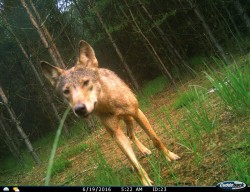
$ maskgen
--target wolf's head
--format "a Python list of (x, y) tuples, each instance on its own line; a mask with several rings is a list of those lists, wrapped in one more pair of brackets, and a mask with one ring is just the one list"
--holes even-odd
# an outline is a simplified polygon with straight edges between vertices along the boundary
[(79, 57), (77, 61), (75, 66), (67, 70), (62, 69), (54, 66), (46, 62), (42, 61), (41, 64), (42, 70), (45, 76), (56, 89), (68, 100), (70, 104), (72, 109), (77, 116), (86, 117), (93, 111), (95, 106), (97, 103), (98, 96), (101, 90), (99, 82), (98, 67), (98, 62), (95, 56), (94, 50), (92, 48), (88, 43), (82, 40), (79, 44)]

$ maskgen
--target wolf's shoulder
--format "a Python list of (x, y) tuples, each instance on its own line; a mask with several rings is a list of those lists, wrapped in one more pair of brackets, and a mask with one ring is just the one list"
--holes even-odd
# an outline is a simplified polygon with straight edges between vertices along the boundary
[(102, 83), (107, 85), (107, 83), (109, 87), (112, 88), (118, 89), (126, 91), (131, 91), (127, 84), (114, 72), (108, 69), (103, 68), (99, 68), (99, 78), (101, 79)]
[(124, 83), (123, 81), (115, 72), (105, 68), (99, 68), (99, 74), (100, 78), (105, 79), (109, 79), (111, 81), (116, 81)]

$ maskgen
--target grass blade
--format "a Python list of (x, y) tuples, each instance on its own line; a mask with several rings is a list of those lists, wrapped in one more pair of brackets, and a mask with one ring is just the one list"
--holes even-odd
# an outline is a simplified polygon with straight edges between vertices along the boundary
[(58, 128), (56, 134), (53, 145), (49, 161), (46, 177), (45, 182), (45, 186), (49, 186), (50, 181), (51, 177), (52, 169), (53, 164), (56, 151), (58, 144), (58, 143), (62, 130), (65, 120), (70, 110), (70, 107), (68, 107), (65, 111), (61, 120)]

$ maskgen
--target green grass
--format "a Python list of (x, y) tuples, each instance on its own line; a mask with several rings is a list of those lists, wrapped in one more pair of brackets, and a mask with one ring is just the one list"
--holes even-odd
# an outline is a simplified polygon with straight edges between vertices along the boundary
[(212, 129), (216, 127), (216, 114), (210, 115), (209, 116), (209, 111), (213, 110), (212, 109), (212, 108), (209, 104), (208, 98), (203, 94), (202, 93), (198, 93), (196, 89), (195, 91), (196, 103), (195, 105), (189, 105), (186, 109), (187, 112), (185, 116), (189, 126), (192, 128), (193, 132), (199, 133), (203, 131), (208, 133), (211, 132)]
[(183, 92), (179, 92), (178, 97), (173, 104), (173, 106), (175, 109), (179, 109), (181, 108), (189, 105), (197, 99), (197, 95), (195, 91), (189, 91), (182, 93)]
[(72, 146), (67, 147), (69, 148), (64, 149), (64, 150), (61, 155), (61, 157), (66, 159), (69, 158), (70, 158), (78, 154), (79, 154), (84, 151), (88, 148), (88, 145), (84, 142), (81, 143), (77, 145), (72, 147)]
[(24, 158), (25, 166), (18, 164), (15, 158), (12, 156), (11, 155), (6, 157), (2, 160), (1, 159), (0, 170), (0, 174), (13, 174), (18, 172), (22, 172), (28, 170), (32, 166), (26, 166), (27, 162), (30, 162), (31, 165), (33, 164), (31, 156), (30, 158), (27, 159), (27, 157), (29, 157), (29, 153), (27, 152), (28, 153), (23, 153), (22, 157)]
[(95, 172), (95, 176), (96, 176), (95, 180), (94, 184), (95, 183), (98, 185), (107, 185), (107, 184), (112, 186), (119, 185), (117, 186), (121, 185), (121, 181), (116, 170), (112, 168), (110, 164), (108, 164), (106, 160), (102, 154), (100, 152), (98, 148), (97, 151), (97, 155), (96, 162), (98, 166), (97, 170)]
[(71, 162), (67, 159), (61, 158), (57, 158), (59, 159), (56, 159), (51, 170), (51, 176), (53, 176), (64, 171), (66, 171), (66, 169), (71, 167)]
[[(158, 156), (156, 151), (148, 157), (147, 158), (149, 163), (149, 167), (147, 168), (151, 171), (148, 171), (149, 177), (154, 181), (154, 185), (159, 186), (167, 185), (166, 184), (166, 178), (168, 183), (171, 183), (175, 185), (178, 185), (179, 181), (180, 178), (179, 178), (178, 174), (176, 174), (174, 169), (175, 163), (176, 162), (168, 162), (162, 153), (158, 153)], [(164, 168), (167, 168), (168, 172), (168, 175), (161, 174)]]
[(92, 160), (97, 165), (97, 169), (95, 169), (93, 176), (94, 174), (94, 176), (89, 183), (83, 183), (86, 185), (93, 185), (103, 186), (107, 185), (110, 186), (114, 186), (129, 185), (127, 184), (134, 185), (140, 185), (140, 181), (137, 175), (137, 174), (134, 173), (127, 167), (121, 162), (121, 164), (116, 166), (117, 167), (112, 167), (107, 161), (105, 157), (101, 153), (99, 145), (94, 145), (94, 149), (96, 153)]
[(192, 68), (199, 69), (201, 67), (203, 67), (204, 63), (207, 63), (208, 62), (208, 58), (203, 56), (196, 56), (192, 57), (192, 58), (188, 60), (188, 62)]
[(141, 92), (140, 93), (138, 97), (138, 101), (139, 101), (140, 108), (145, 109), (149, 107), (151, 102), (150, 101), (150, 97), (164, 90), (169, 84), (169, 80), (164, 76), (160, 76), (155, 79), (149, 82), (143, 87)]
[[(0, 172), (16, 173), (17, 171), (22, 172), (29, 170), (31, 170), (34, 165), (34, 162), (32, 157), (27, 149), (25, 148), (26, 149), (21, 149), (21, 153), (23, 158), (23, 161), (24, 165), (21, 165), (16, 162), (15, 158), (11, 157), (13, 156), (8, 156), (1, 161), (0, 168)], [(50, 153), (51, 148), (53, 143), (53, 139), (55, 136), (54, 132), (51, 132), (46, 135), (40, 138), (33, 142), (32, 141), (33, 147), (41, 160), (43, 162), (47, 160)], [(65, 137), (61, 137), (60, 142), (59, 140), (59, 145), (61, 145), (65, 143)]]
[[(123, 186), (127, 185), (136, 186), (140, 186), (141, 184), (139, 177), (136, 173), (136, 172), (131, 169), (129, 164), (124, 165), (121, 161), (120, 165), (113, 167), (109, 164), (107, 162), (105, 158), (102, 154), (99, 149), (99, 147), (96, 147), (96, 154), (93, 160), (97, 166), (97, 170), (96, 168), (94, 172), (95, 177), (91, 179), (91, 183), (84, 183), (84, 185), (96, 185), (101, 186), (105, 185), (112, 186)], [(154, 181), (155, 185), (164, 185), (165, 179), (166, 179), (161, 173), (163, 169), (166, 165), (167, 163), (167, 166), (170, 171), (171, 182), (177, 184), (178, 184), (179, 180), (178, 175), (175, 174), (173, 166), (173, 162), (172, 164), (170, 164), (161, 153), (158, 157), (158, 155), (153, 154), (146, 158), (149, 164), (149, 166), (147, 167), (143, 167), (149, 175), (150, 178)]]
[(231, 169), (230, 173), (229, 174), (229, 179), (231, 180), (235, 180), (242, 181), (249, 185), (250, 183), (250, 166), (249, 164), (250, 160), (249, 156), (250, 150), (248, 146), (248, 153), (241, 152), (240, 150), (236, 150), (236, 153), (231, 153), (233, 154), (228, 155), (228, 163)]
[(52, 169), (51, 174), (51, 176), (53, 176), (66, 170), (66, 169), (71, 167), (71, 161), (69, 159), (85, 151), (88, 147), (88, 145), (87, 144), (83, 142), (78, 145), (71, 147), (73, 146), (68, 146), (67, 148), (62, 151), (62, 153), (59, 157), (55, 159)]
[(71, 133), (71, 137), (76, 137), (82, 139), (82, 137), (83, 137), (91, 135), (92, 132), (102, 127), (101, 123), (99, 122), (95, 116), (90, 116), (92, 117), (88, 119), (90, 123), (91, 122), (93, 126), (94, 127), (89, 127), (86, 122), (88, 120), (85, 120), (77, 118), (75, 122), (72, 124), (70, 129), (75, 131), (72, 131)]
[(227, 108), (229, 110), (233, 113), (238, 115), (245, 114), (249, 114), (250, 110), (250, 63), (248, 62), (240, 66), (235, 65), (228, 67), (229, 66), (224, 67), (221, 67), (220, 72), (217, 72), (213, 70), (210, 70), (211, 75), (207, 73), (205, 73), (207, 77), (210, 81), (216, 90), (215, 92), (221, 99), (224, 104)]
[[(82, 121), (78, 122), (73, 124), (71, 128), (71, 133), (70, 137), (67, 137), (63, 135), (61, 135), (59, 140), (58, 143), (58, 147), (60, 147), (64, 146), (65, 150), (62, 152), (62, 156), (65, 158), (69, 158), (83, 151), (88, 147), (86, 143), (82, 143), (82, 139), (84, 136), (88, 136), (90, 132), (90, 130), (88, 130), (86, 126), (84, 128), (84, 125)], [(31, 170), (34, 165), (34, 162), (29, 152), (25, 149), (22, 152), (23, 159), (24, 163), (24, 166), (17, 163), (16, 161), (12, 156), (8, 156), (1, 161), (0, 168), (0, 173), (16, 173), (17, 171), (22, 172), (26, 171)], [(43, 163), (47, 161), (50, 154), (53, 143), (54, 137), (55, 139), (55, 133), (53, 132), (48, 133), (48, 134), (33, 142), (33, 146), (42, 162)], [(72, 147), (73, 146), (68, 146), (67, 143), (71, 138), (74, 138), (75, 140), (79, 140), (80, 144)], [(55, 165), (59, 160), (58, 164), (67, 164), (64, 158), (57, 158), (55, 160)], [(56, 173), (57, 171), (58, 167), (57, 169), (56, 167), (55, 172)], [(60, 163), (60, 161), (62, 161), (65, 163)]]
[[(202, 91), (198, 91), (195, 87), (183, 93), (178, 93), (179, 97), (174, 101), (173, 105), (174, 109), (180, 109), (179, 113), (183, 113), (181, 120), (178, 121), (178, 124), (174, 123), (170, 115), (169, 109), (165, 106), (161, 107), (160, 110), (165, 116), (166, 122), (168, 122), (170, 127), (173, 132), (173, 137), (177, 139), (180, 145), (186, 148), (190, 152), (194, 154), (195, 158), (195, 162), (198, 166), (202, 159), (202, 142), (201, 138), (205, 135), (209, 135), (211, 132), (217, 125), (216, 114), (208, 114), (213, 109), (209, 104), (208, 98)], [(166, 134), (168, 133), (167, 129), (165, 125), (163, 125), (166, 132)]]
[(145, 97), (149, 97), (154, 95), (163, 90), (169, 83), (168, 79), (164, 76), (160, 76), (158, 77), (153, 80), (152, 80), (146, 84), (147, 85), (143, 87), (142, 92), (143, 96)]
[(249, 125), (245, 124), (247, 125), (241, 127), (240, 133), (236, 136), (234, 132), (229, 135), (230, 138), (232, 138), (232, 143), (233, 141), (234, 145), (229, 147), (225, 151), (226, 157), (227, 155), (227, 162), (230, 169), (229, 173), (228, 171), (230, 181), (231, 180), (237, 180), (242, 181), (248, 184), (249, 186), (250, 182), (250, 142)]
[[(46, 176), (45, 181), (45, 185), (47, 186), (49, 185), (51, 176), (55, 171), (55, 168), (53, 171), (53, 164), (56, 152), (56, 150), (58, 146), (59, 139), (63, 128), (64, 122), (65, 121), (68, 114), (70, 110), (70, 109), (69, 105), (68, 107), (65, 111), (58, 127), (54, 141), (52, 148), (52, 149), (49, 160)], [(67, 162), (60, 162), (57, 169), (56, 170), (60, 170), (60, 166), (61, 167), (67, 166), (65, 165), (69, 163)]]
[(195, 162), (198, 166), (201, 162), (204, 155), (205, 155), (203, 149), (202, 150), (203, 143), (201, 139), (205, 135), (209, 136), (209, 134), (215, 127), (216, 129), (216, 114), (209, 114), (209, 112), (212, 108), (208, 104), (208, 98), (204, 95), (196, 91), (196, 97), (197, 99), (194, 105), (190, 105), (184, 109), (184, 120), (182, 120), (180, 125), (181, 129), (187, 129), (188, 134), (187, 135), (184, 141), (184, 145), (185, 145), (193, 151), (195, 158)]
[(163, 167), (162, 163), (160, 163), (159, 159), (154, 155), (156, 154), (151, 154), (151, 156), (150, 156), (148, 161), (149, 161), (151, 169), (151, 172), (153, 173), (151, 173), (153, 181), (155, 182), (155, 185), (159, 185), (163, 182), (162, 181), (161, 171)]

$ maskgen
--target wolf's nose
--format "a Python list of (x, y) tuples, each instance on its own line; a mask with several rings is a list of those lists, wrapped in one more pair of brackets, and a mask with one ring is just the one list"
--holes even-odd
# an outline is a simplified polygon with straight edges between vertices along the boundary
[(86, 106), (83, 104), (77, 104), (74, 108), (75, 113), (80, 116), (82, 116), (86, 115), (87, 109), (86, 111)]

